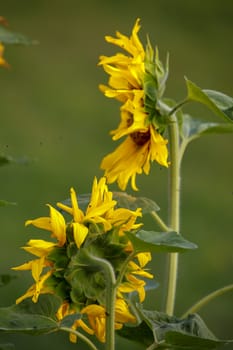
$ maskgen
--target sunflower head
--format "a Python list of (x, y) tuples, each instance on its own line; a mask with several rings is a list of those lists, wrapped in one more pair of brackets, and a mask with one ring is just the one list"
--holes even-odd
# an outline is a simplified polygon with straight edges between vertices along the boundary
[(117, 128), (111, 132), (114, 141), (124, 137), (126, 138), (123, 142), (115, 151), (104, 158), (101, 164), (101, 168), (105, 171), (105, 175), (109, 183), (116, 181), (121, 189), (125, 189), (130, 178), (132, 187), (135, 191), (137, 188), (135, 181), (137, 175), (143, 173), (148, 174), (150, 169), (150, 163), (156, 161), (161, 165), (168, 167), (168, 161), (167, 140), (162, 137), (166, 129), (166, 118), (162, 101), (162, 97), (165, 89), (165, 85), (168, 75), (168, 59), (165, 69), (159, 58), (158, 49), (153, 49), (148, 38), (147, 44), (145, 50), (138, 36), (140, 27), (138, 18), (132, 30), (132, 34), (128, 37), (116, 31), (116, 38), (109, 36), (106, 37), (107, 42), (111, 43), (121, 48), (126, 53), (118, 53), (112, 57), (102, 56), (101, 55), (99, 65), (103, 66), (104, 70), (109, 76), (108, 86), (104, 85), (100, 85), (100, 89), (107, 97), (116, 99), (123, 103), (120, 109), (120, 122)]
[[(126, 232), (136, 232), (141, 225), (135, 221), (141, 216), (141, 208), (134, 211), (123, 208), (116, 207), (117, 201), (113, 199), (113, 194), (107, 189), (106, 178), (94, 179), (92, 190), (84, 209), (79, 202), (74, 189), (71, 187), (69, 204), (57, 203), (56, 209), (48, 204), (49, 216), (26, 221), (26, 226), (31, 225), (49, 232), (51, 240), (31, 239), (23, 249), (34, 256), (34, 259), (12, 269), (17, 270), (30, 270), (35, 283), (27, 290), (25, 294), (17, 299), (17, 304), (27, 298), (31, 298), (36, 303), (41, 294), (50, 293), (61, 298), (61, 306), (57, 312), (58, 320), (75, 313), (80, 313), (80, 318), (74, 323), (73, 328), (81, 327), (90, 334), (95, 334), (100, 341), (104, 341), (105, 337), (106, 299), (107, 288), (106, 277), (102, 269), (90, 260), (90, 255), (108, 261), (112, 266), (117, 280), (122, 269), (125, 271), (119, 284), (116, 306), (115, 328), (119, 329), (126, 322), (134, 322), (135, 318), (131, 313), (125, 297), (125, 293), (136, 291), (142, 301), (145, 294), (144, 290), (145, 282), (141, 280), (139, 276), (143, 276), (144, 266), (150, 259), (146, 253), (129, 257), (133, 250)], [(74, 341), (76, 337), (72, 336), (70, 340)], [(147, 277), (151, 278), (147, 272)]]

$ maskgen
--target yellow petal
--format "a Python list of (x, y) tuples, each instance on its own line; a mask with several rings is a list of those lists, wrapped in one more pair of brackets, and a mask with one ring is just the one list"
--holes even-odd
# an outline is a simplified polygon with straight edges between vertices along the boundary
[(72, 223), (74, 239), (76, 244), (78, 248), (80, 248), (86, 237), (88, 233), (88, 228), (82, 224), (80, 224), (76, 222)]
[(66, 225), (65, 220), (62, 214), (57, 210), (50, 205), (48, 203), (48, 206), (50, 209), (51, 226), (52, 236), (56, 238), (58, 240), (59, 244), (57, 245), (62, 246), (65, 244), (66, 240)]

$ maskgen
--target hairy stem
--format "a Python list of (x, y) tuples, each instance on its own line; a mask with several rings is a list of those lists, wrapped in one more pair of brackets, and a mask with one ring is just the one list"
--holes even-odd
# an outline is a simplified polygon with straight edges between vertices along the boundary
[[(180, 213), (179, 214), (180, 206), (180, 170), (179, 147), (179, 136), (178, 125), (177, 120), (175, 115), (170, 115), (169, 131), (170, 151), (170, 155), (171, 163), (169, 175), (169, 201), (170, 205), (169, 212), (169, 227), (173, 230), (179, 233), (180, 219), (179, 221)], [(169, 253), (168, 274), (168, 284), (167, 288), (166, 309), (166, 313), (169, 315), (173, 315), (174, 311), (176, 292), (177, 279), (178, 269), (178, 253)]]
[(88, 254), (88, 258), (103, 270), (106, 277), (106, 282), (107, 286), (106, 291), (106, 342), (105, 346), (106, 350), (114, 350), (115, 348), (115, 312), (116, 290), (116, 282), (115, 273), (113, 268), (111, 264), (105, 259), (99, 258), (90, 254)]

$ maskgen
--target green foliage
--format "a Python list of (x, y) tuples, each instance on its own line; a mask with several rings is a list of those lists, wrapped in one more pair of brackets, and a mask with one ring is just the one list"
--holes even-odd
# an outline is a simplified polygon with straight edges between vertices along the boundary
[(140, 230), (138, 233), (134, 234), (130, 232), (127, 232), (127, 235), (130, 240), (131, 241), (136, 252), (182, 252), (189, 250), (195, 249), (197, 248), (196, 244), (190, 242), (182, 237), (182, 236), (175, 232), (160, 232), (148, 231)]
[(181, 132), (181, 137), (187, 141), (189, 142), (194, 139), (203, 135), (215, 133), (229, 133), (233, 132), (233, 124), (229, 123), (204, 122), (195, 118), (194, 118), (187, 114), (184, 114), (182, 119)]
[(30, 298), (25, 300), (22, 303), (8, 307), (0, 308), (0, 332), (17, 333), (26, 333), (34, 335), (50, 333), (58, 330), (58, 323), (55, 315), (57, 310), (60, 305), (60, 299), (54, 296), (50, 295), (42, 295), (37, 303), (33, 303)]
[[(149, 213), (152, 211), (157, 211), (160, 209), (156, 202), (149, 198), (143, 197), (138, 197), (130, 195), (125, 192), (115, 191), (113, 191), (113, 199), (117, 201), (117, 207), (126, 208), (130, 210), (136, 210), (137, 208), (141, 208), (143, 214)], [(79, 207), (84, 211), (85, 211), (90, 201), (91, 195), (90, 193), (86, 194), (82, 194), (78, 195), (78, 199)], [(65, 200), (61, 202), (67, 205), (71, 205), (71, 203), (70, 199)]]
[(219, 92), (210, 90), (203, 90), (200, 88), (195, 84), (186, 78), (186, 84), (188, 92), (187, 100), (194, 101), (201, 103), (205, 105), (217, 115), (227, 120), (232, 122), (233, 120), (233, 98)]
[[(174, 316), (169, 316), (166, 314), (161, 312), (148, 310), (138, 307), (138, 311), (142, 321), (137, 327), (125, 327), (117, 333), (122, 336), (134, 341), (138, 341), (147, 346), (152, 344), (151, 349), (164, 348), (168, 349), (199, 350), (215, 349), (226, 344), (231, 343), (231, 341), (219, 340), (215, 336), (208, 328), (199, 315), (195, 314), (189, 315), (186, 319), (181, 319)], [(142, 334), (141, 339), (138, 335)]]

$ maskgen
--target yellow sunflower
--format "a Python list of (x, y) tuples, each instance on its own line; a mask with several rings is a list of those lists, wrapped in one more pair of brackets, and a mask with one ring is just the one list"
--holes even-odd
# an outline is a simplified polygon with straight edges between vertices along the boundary
[(158, 105), (158, 99), (164, 88), (167, 72), (163, 70), (163, 66), (149, 44), (146, 51), (143, 46), (138, 37), (138, 32), (140, 28), (139, 19), (137, 19), (130, 38), (117, 32), (116, 37), (106, 36), (106, 41), (118, 46), (127, 52), (127, 55), (120, 53), (110, 57), (100, 56), (100, 61), (99, 63), (110, 76), (108, 86), (104, 85), (100, 85), (100, 89), (107, 97), (116, 99), (123, 103), (120, 109), (121, 120), (117, 128), (111, 132), (113, 140), (117, 140), (125, 136), (127, 138), (119, 145), (115, 151), (103, 158), (101, 166), (109, 183), (116, 181), (121, 189), (124, 191), (130, 179), (132, 188), (137, 191), (136, 180), (136, 175), (142, 173), (149, 174), (151, 162), (155, 161), (163, 166), (168, 167), (168, 160), (167, 140), (162, 135), (164, 130), (163, 119), (160, 113)]

